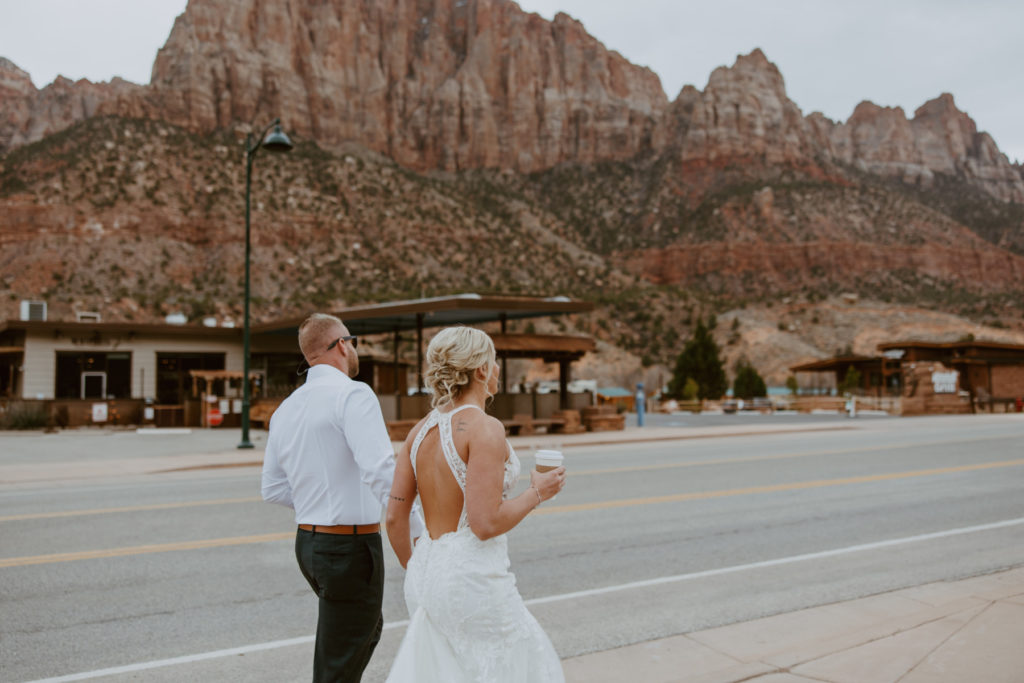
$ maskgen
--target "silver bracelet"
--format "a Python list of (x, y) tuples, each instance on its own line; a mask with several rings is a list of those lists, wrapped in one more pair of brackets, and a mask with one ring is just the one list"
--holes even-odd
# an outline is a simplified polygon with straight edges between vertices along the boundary
[(543, 500), (538, 488), (534, 485), (531, 484), (530, 488), (532, 488), (536, 493), (538, 498), (538, 502), (535, 506), (535, 508), (539, 506), (543, 501)]

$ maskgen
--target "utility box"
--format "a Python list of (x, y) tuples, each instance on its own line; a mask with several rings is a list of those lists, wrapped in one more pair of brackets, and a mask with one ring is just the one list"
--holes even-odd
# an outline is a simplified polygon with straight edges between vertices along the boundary
[(45, 301), (38, 301), (22, 300), (20, 303), (20, 321), (38, 321), (45, 322), (47, 319), (47, 305)]

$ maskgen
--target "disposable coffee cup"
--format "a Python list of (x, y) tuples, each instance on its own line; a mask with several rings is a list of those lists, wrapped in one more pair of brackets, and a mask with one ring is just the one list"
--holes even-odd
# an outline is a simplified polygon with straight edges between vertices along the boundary
[[(535, 454), (535, 469), (542, 473), (550, 471), (562, 466), (564, 458), (561, 452), (554, 450), (537, 450)], [(554, 500), (557, 496), (553, 496), (550, 500)]]
[(564, 456), (561, 452), (554, 450), (537, 450), (535, 454), (535, 462), (536, 470), (541, 473), (550, 471), (563, 465)]

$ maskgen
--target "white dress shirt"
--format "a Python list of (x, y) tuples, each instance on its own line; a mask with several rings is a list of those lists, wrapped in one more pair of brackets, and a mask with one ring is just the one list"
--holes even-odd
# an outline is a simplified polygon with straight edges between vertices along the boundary
[[(296, 524), (330, 525), (379, 523), (389, 497), (395, 466), (394, 452), (376, 396), (368, 385), (353, 380), (334, 367), (322, 364), (310, 367), (306, 382), (281, 403), (271, 419), (262, 475), (263, 500), (294, 508)], [(422, 535), (426, 528), (416, 507), (410, 517), (410, 530), (413, 537)]]

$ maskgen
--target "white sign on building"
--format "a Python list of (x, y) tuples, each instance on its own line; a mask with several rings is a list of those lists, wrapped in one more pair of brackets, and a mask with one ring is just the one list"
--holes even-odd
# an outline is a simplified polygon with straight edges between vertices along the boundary
[(941, 372), (937, 371), (932, 373), (932, 380), (935, 393), (956, 393), (956, 388), (958, 375), (958, 371), (953, 371)]

